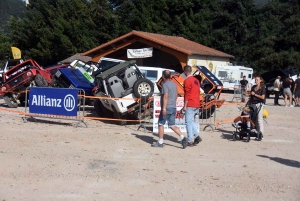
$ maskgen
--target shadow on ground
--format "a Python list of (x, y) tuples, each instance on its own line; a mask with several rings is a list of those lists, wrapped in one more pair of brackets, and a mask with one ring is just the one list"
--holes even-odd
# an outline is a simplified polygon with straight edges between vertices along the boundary
[[(170, 146), (178, 148), (182, 148), (179, 140), (179, 137), (177, 138), (173, 136), (166, 134), (164, 134), (164, 146)], [(141, 140), (151, 145), (152, 144), (155, 142), (157, 142), (158, 138), (158, 134), (154, 133), (153, 132), (152, 136), (149, 136), (141, 134), (131, 133), (132, 135)], [(165, 142), (169, 141), (173, 142), (178, 143), (178, 146), (175, 146)]]
[(271, 157), (264, 155), (257, 155), (257, 156), (265, 158), (269, 158), (269, 159), (282, 164), (286, 165), (291, 167), (300, 168), (300, 162), (298, 161), (287, 159), (282, 158), (278, 157)]
[(57, 118), (56, 121), (53, 121), (53, 118), (49, 119), (51, 118), (45, 119), (41, 119), (44, 117), (28, 117), (25, 119), (29, 122), (43, 123), (48, 124), (59, 125), (72, 126), (72, 123), (78, 123), (78, 121), (72, 121), (69, 123), (59, 122), (60, 119)]
[(233, 141), (233, 136), (232, 138), (233, 134), (233, 131), (235, 130), (228, 130), (220, 129), (221, 128), (217, 129), (218, 131), (222, 133), (221, 138), (226, 139), (230, 141)]

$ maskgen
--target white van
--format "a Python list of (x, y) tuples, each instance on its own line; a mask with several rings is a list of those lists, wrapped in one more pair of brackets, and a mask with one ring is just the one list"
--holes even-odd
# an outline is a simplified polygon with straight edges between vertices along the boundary
[(146, 78), (152, 81), (154, 85), (154, 94), (159, 96), (160, 92), (157, 86), (157, 84), (158, 80), (162, 77), (162, 73), (164, 70), (168, 70), (172, 73), (170, 74), (176, 74), (177, 72), (171, 69), (160, 68), (158, 67), (154, 67), (138, 66), (139, 69), (144, 76)]
[(243, 79), (243, 76), (247, 76), (246, 77), (249, 83), (251, 82), (253, 74), (253, 69), (248, 67), (240, 66), (217, 66), (215, 75), (223, 84), (223, 89), (226, 90), (234, 90), (234, 85), (239, 85), (241, 80)]

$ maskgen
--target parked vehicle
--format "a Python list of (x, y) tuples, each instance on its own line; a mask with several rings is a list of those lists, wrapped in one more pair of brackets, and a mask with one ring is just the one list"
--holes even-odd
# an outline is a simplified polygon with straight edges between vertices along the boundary
[(159, 96), (160, 92), (158, 88), (157, 83), (162, 76), (163, 71), (165, 70), (169, 70), (171, 73), (172, 74), (177, 74), (177, 72), (171, 69), (168, 69), (156, 67), (138, 66), (139, 70), (140, 70), (144, 77), (152, 81), (154, 86), (154, 95), (158, 94)]
[[(142, 114), (146, 107), (149, 102), (148, 98), (151, 97), (154, 91), (154, 87), (152, 82), (144, 77), (136, 65), (135, 61), (130, 61), (122, 62), (116, 65), (105, 70), (96, 76), (95, 79), (96, 86), (94, 90), (95, 96), (107, 98), (109, 99), (96, 99), (94, 103), (94, 107), (97, 113), (101, 117), (112, 117), (118, 119), (125, 119), (132, 118), (137, 119), (142, 111)], [(119, 124), (125, 124), (125, 121), (120, 121)], [(125, 98), (123, 99), (117, 99), (119, 98)]]
[[(44, 87), (48, 87), (48, 86), (52, 79), (52, 76), (50, 72), (50, 69), (48, 70), (43, 69), (35, 60), (29, 59), (17, 65), (10, 69), (5, 73), (3, 75), (3, 82), (1, 88), (0, 95), (2, 95), (5, 102), (9, 107), (14, 108), (18, 107), (18, 99), (22, 105), (26, 104), (25, 103), (25, 95), (24, 91), (25, 91), (27, 87), (31, 86)], [(58, 65), (52, 68), (60, 68), (66, 65)]]
[(249, 83), (251, 81), (253, 74), (253, 69), (248, 67), (240, 66), (217, 66), (215, 76), (222, 82), (223, 86), (223, 90), (234, 90), (234, 85), (239, 85), (241, 80), (243, 79), (243, 76), (247, 76), (246, 77)]
[[(197, 78), (200, 81), (202, 90), (204, 90), (205, 94), (204, 95), (200, 95), (199, 100), (200, 98), (200, 110), (199, 108), (200, 113), (199, 118), (201, 119), (205, 119), (210, 118), (213, 113), (214, 113), (216, 108), (220, 108), (225, 101), (225, 99), (219, 99), (219, 97), (222, 91), (223, 87), (223, 86), (222, 82), (209, 71), (206, 67), (202, 66), (194, 66), (193, 69), (193, 76)], [(178, 74), (171, 75), (171, 80), (177, 85), (178, 95), (178, 96), (183, 97), (184, 95), (184, 86), (183, 88), (184, 79), (186, 78), (184, 74)], [(162, 85), (162, 77), (158, 82), (158, 86), (161, 91)]]

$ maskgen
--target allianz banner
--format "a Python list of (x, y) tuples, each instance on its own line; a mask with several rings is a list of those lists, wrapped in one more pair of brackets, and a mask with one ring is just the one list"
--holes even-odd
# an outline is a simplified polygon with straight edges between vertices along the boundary
[(76, 89), (49, 88), (38, 87), (32, 87), (30, 88), (29, 97), (29, 113), (44, 114), (56, 115), (71, 116), (77, 116), (78, 94), (78, 90)]

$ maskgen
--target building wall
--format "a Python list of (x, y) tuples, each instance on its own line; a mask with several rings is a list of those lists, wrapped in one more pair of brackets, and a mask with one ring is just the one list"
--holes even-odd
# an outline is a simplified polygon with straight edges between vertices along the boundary
[(216, 71), (216, 66), (224, 65), (228, 65), (229, 61), (230, 63), (230, 58), (217, 57), (209, 56), (191, 55), (189, 56), (188, 57), (188, 65), (193, 66), (197, 65), (201, 65), (206, 67), (213, 73), (217, 72)]

